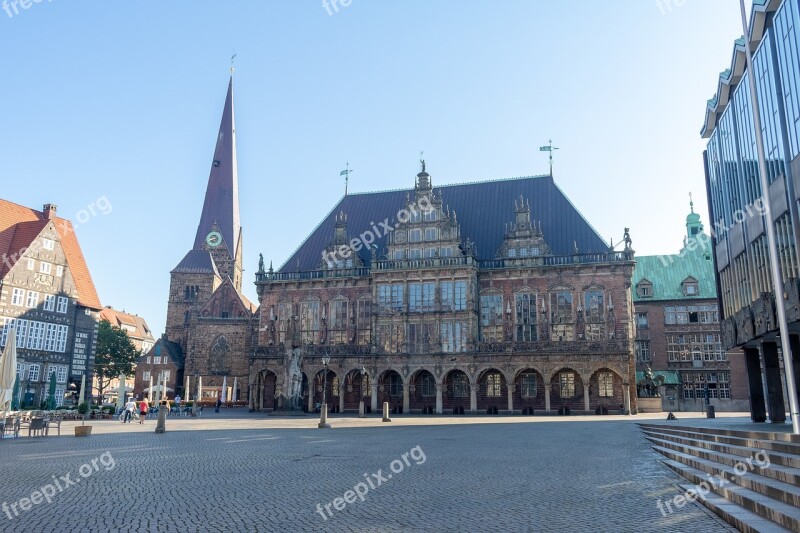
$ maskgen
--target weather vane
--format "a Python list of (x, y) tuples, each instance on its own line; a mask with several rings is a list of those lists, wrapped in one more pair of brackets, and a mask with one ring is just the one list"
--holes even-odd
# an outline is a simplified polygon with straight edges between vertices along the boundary
[(346, 165), (346, 169), (341, 171), (340, 173), (340, 177), (345, 175), (345, 197), (348, 193), (348, 186), (349, 174), (354, 171), (349, 169), (349, 162), (347, 162)]
[(552, 139), (548, 139), (549, 144), (544, 146), (540, 146), (539, 150), (543, 152), (549, 152), (549, 156), (550, 176), (552, 177), (553, 171), (552, 173), (553, 165), (553, 151), (559, 149), (558, 147), (554, 147)]
[(233, 73), (235, 69), (234, 66), (234, 60), (237, 55), (235, 52), (234, 52), (231, 57), (230, 61), (231, 65), (230, 68), (230, 72)]

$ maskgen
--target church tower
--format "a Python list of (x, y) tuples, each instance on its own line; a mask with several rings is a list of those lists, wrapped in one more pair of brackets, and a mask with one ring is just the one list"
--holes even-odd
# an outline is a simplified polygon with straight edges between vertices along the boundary
[(231, 75), (208, 181), (204, 202), (193, 246), (171, 273), (166, 330), (168, 338), (186, 348), (187, 329), (191, 318), (225, 280), (230, 279), (237, 292), (241, 293), (242, 283), (242, 230), (240, 224), (234, 111), (233, 100), (233, 78)]

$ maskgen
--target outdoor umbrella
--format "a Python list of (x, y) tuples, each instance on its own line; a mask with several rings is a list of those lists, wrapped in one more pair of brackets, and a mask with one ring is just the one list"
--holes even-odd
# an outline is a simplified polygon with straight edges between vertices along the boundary
[(5, 411), (7, 411), (13, 399), (13, 392), (17, 374), (16, 370), (17, 360), (16, 349), (15, 328), (11, 328), (8, 334), (7, 341), (4, 351), (0, 360), (0, 409), (4, 410), (3, 419), (5, 419)]
[(80, 393), (79, 394), (79, 398), (78, 405), (84, 403), (85, 399), (85, 391), (86, 377), (85, 373), (82, 377)]
[(46, 406), (48, 410), (54, 410), (56, 406), (55, 391), (56, 393), (56, 376), (55, 372), (50, 372), (50, 380), (47, 401)]
[(20, 380), (19, 375), (17, 375), (14, 384), (13, 393), (13, 397), (11, 403), (11, 411), (15, 411), (19, 410)]
[(126, 390), (125, 377), (122, 372), (119, 376), (119, 381), (117, 407), (120, 412), (124, 409), (125, 402)]
[(227, 402), (227, 376), (224, 376), (223, 381), (221, 399), (222, 402), (225, 403)]
[(236, 401), (237, 399), (237, 393), (238, 377), (235, 377), (234, 380), (233, 389), (232, 387), (231, 401)]

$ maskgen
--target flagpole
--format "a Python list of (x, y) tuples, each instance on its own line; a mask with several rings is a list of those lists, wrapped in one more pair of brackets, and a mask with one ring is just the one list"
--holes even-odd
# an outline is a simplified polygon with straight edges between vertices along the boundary
[[(772, 209), (766, 165), (758, 98), (757, 98), (755, 78), (756, 74), (753, 68), (749, 29), (744, 0), (740, 0), (740, 6), (745, 45), (746, 61), (755, 133), (762, 198), (765, 210), (767, 240), (772, 283), (779, 327), (784, 365), (784, 370), (789, 402), (792, 425), (794, 434), (800, 434), (800, 415), (798, 405), (798, 392), (795, 380), (793, 356), (789, 340), (788, 326), (785, 311), (783, 283), (777, 251), (777, 244), (773, 222)], [(771, 418), (774, 413), (770, 412)]]

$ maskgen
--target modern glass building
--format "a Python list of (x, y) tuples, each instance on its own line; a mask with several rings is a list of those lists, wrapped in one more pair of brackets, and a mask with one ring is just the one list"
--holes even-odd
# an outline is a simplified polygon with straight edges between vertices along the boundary
[[(775, 310), (775, 295), (785, 299), (795, 369), (800, 368), (800, 297), (798, 266), (798, 202), (800, 198), (800, 37), (800, 0), (755, 0), (749, 22), (750, 43), (741, 38), (735, 41), (730, 68), (721, 73), (716, 95), (709, 101), (701, 134), (709, 141), (704, 155), (705, 173), (712, 231), (711, 246), (715, 257), (722, 326), (722, 342), (731, 357), (743, 357), (747, 365), (752, 417), (756, 421), (784, 422), (787, 406), (782, 351)], [(755, 76), (770, 190), (761, 190), (749, 81), (750, 74)], [(774, 224), (783, 285), (778, 292), (772, 286), (765, 228), (766, 223)], [(766, 193), (772, 201), (772, 220), (766, 220), (761, 197)], [(754, 72), (747, 71), (745, 46), (752, 47)]]

